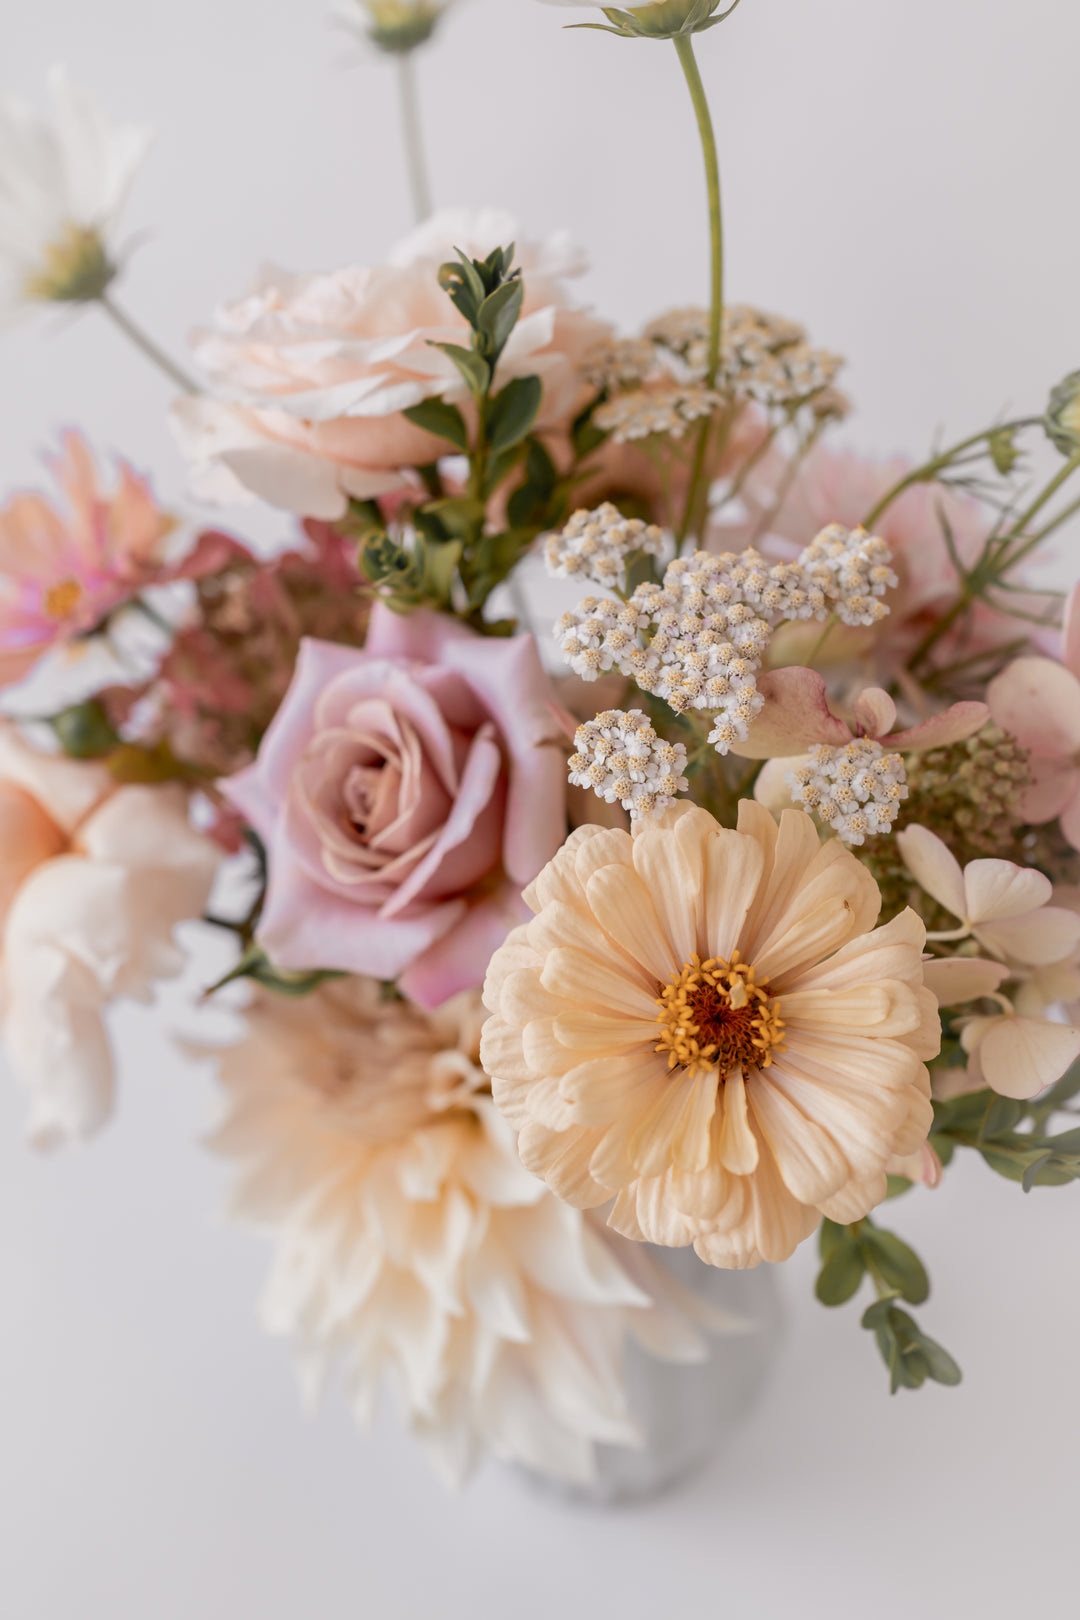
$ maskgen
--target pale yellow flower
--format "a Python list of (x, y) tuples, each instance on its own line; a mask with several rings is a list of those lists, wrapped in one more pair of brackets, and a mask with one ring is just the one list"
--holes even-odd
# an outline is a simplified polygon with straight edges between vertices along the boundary
[(492, 1105), (477, 1059), (483, 1008), (477, 991), (463, 992), (433, 1012), (385, 995), (375, 980), (349, 977), (296, 1001), (261, 992), (248, 1012), (248, 1034), (219, 1059), (228, 1112), (213, 1144), (241, 1167), (233, 1211), (274, 1234), (277, 1250), (262, 1305), (264, 1326), (295, 1341), (304, 1391), (313, 1399), (336, 1363), (356, 1418), (366, 1426), (386, 1376), (406, 1417), (446, 1480), (457, 1484), (487, 1450), (556, 1475), (589, 1478), (595, 1442), (634, 1444), (636, 1435), (623, 1378), (623, 1353), (629, 1335), (664, 1360), (695, 1361), (707, 1354), (700, 1327), (722, 1332), (727, 1324), (704, 1318), (689, 1296), (678, 1301), (649, 1256), (557, 1199), (519, 1163), (511, 1131)]
[(536, 915), (493, 956), (483, 998), (493, 1014), (483, 1029), (482, 1058), (500, 1108), (517, 1130), (522, 1161), (571, 1204), (588, 1208), (614, 1202), (607, 1221), (628, 1237), (695, 1249), (707, 1262), (734, 1268), (787, 1257), (824, 1215), (844, 1223), (860, 1218), (884, 1197), (888, 1161), (917, 1150), (932, 1122), (925, 1063), (941, 1045), (937, 1005), (922, 981), (923, 925), (910, 910), (872, 933), (881, 900), (870, 874), (837, 839), (821, 845), (809, 815), (788, 809), (778, 825), (761, 805), (743, 802), (737, 831), (723, 828), (703, 810), (681, 805), (627, 832), (579, 828), (524, 896)]

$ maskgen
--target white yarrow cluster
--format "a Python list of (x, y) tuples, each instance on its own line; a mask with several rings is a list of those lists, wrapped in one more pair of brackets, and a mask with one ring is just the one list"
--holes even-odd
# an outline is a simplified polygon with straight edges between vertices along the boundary
[(785, 779), (794, 802), (817, 814), (848, 844), (861, 845), (867, 837), (888, 833), (908, 792), (903, 760), (899, 754), (885, 752), (880, 741), (860, 737), (839, 748), (817, 745), (804, 763), (787, 772)]
[(610, 434), (614, 443), (626, 443), (658, 435), (679, 440), (695, 422), (709, 417), (724, 404), (723, 395), (696, 382), (683, 386), (643, 389), (617, 395), (596, 409), (593, 419), (597, 427)]
[(663, 547), (664, 533), (659, 526), (624, 517), (613, 504), (606, 502), (596, 509), (576, 511), (561, 530), (547, 535), (544, 542), (544, 557), (548, 573), (557, 578), (585, 577), (610, 588), (618, 588), (622, 581), (627, 559), (635, 550), (657, 556)]
[(850, 530), (839, 524), (832, 524), (819, 533), (799, 557), (799, 565), (805, 570), (807, 581), (822, 592), (836, 616), (847, 625), (871, 626), (883, 619), (890, 610), (881, 599), (887, 589), (898, 584), (897, 576), (891, 567), (891, 554), (885, 541), (860, 527)]
[(685, 745), (663, 741), (641, 711), (608, 710), (580, 726), (575, 735), (575, 751), (568, 761), (570, 784), (591, 789), (609, 804), (617, 802), (634, 817), (661, 814), (688, 785), (684, 772), (687, 760)]

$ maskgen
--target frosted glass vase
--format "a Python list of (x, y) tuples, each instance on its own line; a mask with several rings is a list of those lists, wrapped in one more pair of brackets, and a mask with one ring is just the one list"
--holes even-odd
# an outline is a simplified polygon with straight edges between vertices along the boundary
[(720, 1310), (748, 1323), (747, 1332), (711, 1337), (709, 1359), (699, 1364), (681, 1365), (660, 1361), (633, 1344), (628, 1347), (625, 1369), (631, 1411), (645, 1442), (640, 1448), (599, 1444), (595, 1479), (587, 1483), (572, 1483), (528, 1470), (523, 1471), (536, 1489), (571, 1499), (609, 1505), (646, 1500), (685, 1480), (723, 1451), (743, 1420), (760, 1401), (783, 1339), (783, 1318), (775, 1269), (765, 1264), (748, 1271), (728, 1271), (704, 1265), (690, 1249), (651, 1249), (652, 1257), (680, 1282)]

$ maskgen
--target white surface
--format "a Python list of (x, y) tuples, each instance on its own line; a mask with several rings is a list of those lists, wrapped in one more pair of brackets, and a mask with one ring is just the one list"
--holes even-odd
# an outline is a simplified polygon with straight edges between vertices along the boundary
[[(284, 1349), (260, 1337), (252, 1312), (267, 1257), (256, 1239), (215, 1224), (224, 1178), (196, 1145), (213, 1112), (207, 1077), (169, 1056), (152, 1014), (123, 1017), (124, 1087), (118, 1123), (86, 1152), (41, 1161), (20, 1143), (21, 1098), (0, 1089), (0, 1519), (0, 1612), (17, 1620), (367, 1620), (746, 1616), (753, 1620), (997, 1616), (1074, 1608), (1080, 1193), (1044, 1189), (1027, 1198), (974, 1163), (895, 1207), (895, 1222), (931, 1265), (936, 1292), (919, 1317), (962, 1361), (965, 1385), (887, 1398), (880, 1365), (851, 1308), (828, 1314), (809, 1298), (814, 1255), (805, 1249), (784, 1272), (793, 1330), (772, 1394), (710, 1476), (651, 1508), (610, 1516), (559, 1508), (492, 1470), (463, 1501), (450, 1502), (388, 1413), (373, 1440), (359, 1443), (337, 1403), (311, 1425), (300, 1418)], [(1080, 15), (1055, 0), (748, 0), (731, 22), (699, 43), (724, 150), (731, 293), (807, 319), (817, 340), (851, 356), (848, 384), (862, 410), (847, 436), (873, 449), (922, 449), (938, 425), (959, 435), (1002, 406), (1038, 410), (1049, 385), (1078, 362), (1075, 77)], [(390, 72), (324, 26), (324, 1), (189, 0), (182, 6), (5, 0), (4, 82), (34, 95), (49, 61), (60, 56), (122, 116), (153, 119), (162, 133), (129, 215), (131, 231), (154, 227), (122, 289), (131, 307), (172, 345), (266, 255), (300, 268), (378, 254), (406, 229)], [(422, 71), (439, 199), (510, 205), (532, 234), (567, 222), (593, 253), (590, 293), (627, 324), (703, 290), (700, 160), (671, 48), (559, 31), (567, 15), (518, 0), (470, 0)], [(156, 470), (170, 498), (183, 482), (160, 417), (168, 391), (92, 317), (30, 324), (0, 338), (0, 476), (5, 487), (34, 476), (36, 447), (66, 421)]]

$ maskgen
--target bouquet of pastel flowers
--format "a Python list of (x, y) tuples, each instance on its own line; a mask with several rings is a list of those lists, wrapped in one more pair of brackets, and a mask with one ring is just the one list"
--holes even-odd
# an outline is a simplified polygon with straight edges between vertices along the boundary
[[(415, 93), (415, 60), (449, 25), (442, 0), (349, 0), (348, 20), (398, 67), (417, 228), (380, 263), (305, 274), (269, 269), (193, 337), (193, 370), (166, 355), (117, 299), (116, 219), (148, 144), (56, 71), (51, 115), (0, 101), (0, 295), (12, 312), (47, 303), (98, 309), (174, 383), (170, 422), (191, 474), (188, 516), (163, 511), (145, 477), (68, 432), (50, 461), (54, 493), (16, 492), (0, 510), (0, 1017), (11, 1069), (27, 1090), (31, 1140), (46, 1147), (88, 1137), (108, 1120), (115, 1086), (106, 1010), (186, 968), (175, 928), (193, 922), (231, 941), (228, 970), (199, 994), (232, 1008), (238, 1032), (210, 1048), (223, 1100), (213, 1147), (235, 1167), (235, 1212), (272, 1236), (264, 1323), (294, 1342), (308, 1393), (339, 1368), (361, 1422), (386, 1381), (447, 1479), (461, 1480), (485, 1451), (573, 1481), (589, 1478), (598, 1448), (639, 1444), (626, 1356), (682, 1368), (753, 1325), (717, 1309), (694, 1278), (781, 1261), (817, 1233), (820, 1302), (836, 1307), (859, 1295), (892, 1391), (959, 1382), (958, 1365), (913, 1314), (930, 1292), (924, 1265), (893, 1228), (893, 1199), (928, 1196), (964, 1153), (1028, 1192), (1080, 1179), (1080, 584), (1066, 602), (1031, 579), (1031, 558), (1080, 508), (1080, 372), (1066, 377), (1033, 416), (998, 420), (917, 462), (871, 462), (832, 443), (851, 406), (836, 384), (843, 363), (792, 319), (726, 300), (717, 153), (694, 41), (737, 9), (706, 0), (599, 8), (612, 35), (674, 44), (701, 132), (710, 226), (709, 297), (623, 335), (571, 295), (585, 260), (564, 236), (532, 242), (501, 212), (430, 211)], [(256, 501), (289, 515), (283, 542), (269, 553), (189, 512)]]

